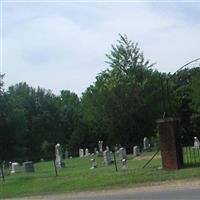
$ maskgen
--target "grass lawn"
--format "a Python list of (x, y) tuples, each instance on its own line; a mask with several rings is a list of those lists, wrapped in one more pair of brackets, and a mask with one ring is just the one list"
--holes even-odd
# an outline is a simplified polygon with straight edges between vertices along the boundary
[(53, 162), (45, 162), (35, 163), (35, 173), (25, 173), (21, 168), (21, 171), (15, 174), (5, 176), (5, 182), (0, 182), (0, 198), (25, 196), (46, 194), (55, 193), (93, 190), (102, 189), (108, 189), (120, 185), (124, 187), (130, 186), (139, 183), (160, 181), (169, 180), (182, 179), (187, 178), (200, 177), (200, 172), (199, 168), (188, 168), (175, 171), (165, 171), (161, 169), (161, 161), (159, 156), (154, 158), (150, 164), (145, 169), (141, 169), (153, 153), (145, 153), (145, 154), (135, 159), (129, 156), (128, 165), (128, 169), (122, 169), (121, 163), (118, 161), (118, 172), (115, 171), (114, 165), (106, 166), (103, 163), (103, 158), (99, 157), (96, 158), (98, 166), (97, 169), (91, 170), (90, 167), (90, 161), (91, 157), (83, 158), (74, 158), (65, 160), (66, 168), (60, 169), (58, 171), (58, 177), (55, 177), (55, 174)]

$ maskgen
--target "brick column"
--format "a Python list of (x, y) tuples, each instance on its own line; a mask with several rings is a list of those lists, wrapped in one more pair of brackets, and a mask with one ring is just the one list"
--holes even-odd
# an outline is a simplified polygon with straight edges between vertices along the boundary
[(160, 141), (160, 145), (162, 161), (163, 168), (166, 170), (174, 170), (179, 169), (183, 167), (183, 158), (182, 151), (181, 140), (180, 129), (179, 120), (175, 118), (167, 118), (165, 119), (161, 119), (157, 120), (158, 125), (159, 127)]

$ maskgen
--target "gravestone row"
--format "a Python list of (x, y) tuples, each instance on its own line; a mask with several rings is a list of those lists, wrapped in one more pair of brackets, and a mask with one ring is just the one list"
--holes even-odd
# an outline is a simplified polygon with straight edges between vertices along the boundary
[[(103, 151), (103, 141), (101, 140), (99, 141), (98, 142), (98, 149), (96, 148), (94, 149), (94, 153), (90, 153), (88, 148), (84, 149), (86, 150), (80, 148), (79, 151), (79, 157), (86, 157), (90, 156), (97, 155), (103, 156), (104, 162), (107, 165), (114, 163), (112, 150), (110, 151), (108, 146), (107, 146), (105, 151)], [(65, 167), (65, 163), (63, 161), (62, 153), (62, 149), (60, 144), (56, 144), (55, 147), (55, 162), (57, 167), (61, 168)], [(118, 149), (118, 147), (116, 144), (115, 148), (115, 152), (116, 150), (119, 155), (119, 157), (122, 162), (123, 167), (127, 166), (127, 158), (126, 149), (122, 147)], [(25, 171), (28, 172), (34, 172), (34, 166), (32, 161), (29, 161), (24, 163)], [(148, 138), (145, 137), (143, 141), (143, 148), (144, 150), (148, 150), (150, 147), (149, 141)], [(140, 150), (139, 146), (134, 146), (133, 149), (133, 156), (139, 156), (140, 154)], [(20, 165), (16, 162), (12, 162), (14, 163), (11, 163), (11, 173), (15, 173), (16, 172), (16, 168)], [(194, 148), (198, 148), (200, 147), (200, 143), (198, 139), (198, 138), (195, 137), (194, 140)], [(96, 168), (97, 164), (96, 165), (96, 161), (93, 157), (93, 159), (91, 159), (91, 167), (92, 169)], [(67, 150), (65, 152), (65, 158), (69, 158), (69, 154)]]

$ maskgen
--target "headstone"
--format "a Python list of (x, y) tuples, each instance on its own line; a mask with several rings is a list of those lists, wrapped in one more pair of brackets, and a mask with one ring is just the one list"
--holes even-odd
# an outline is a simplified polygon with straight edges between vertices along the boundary
[(16, 173), (16, 167), (20, 164), (16, 162), (12, 162), (11, 165), (11, 174)]
[(94, 150), (94, 155), (98, 156), (99, 154), (98, 148), (95, 147)]
[(143, 148), (144, 150), (148, 150), (150, 146), (149, 141), (150, 140), (146, 137), (144, 137), (143, 142)]
[(91, 156), (90, 155), (88, 148), (86, 148), (85, 151), (85, 157)]
[(91, 160), (91, 168), (89, 169), (93, 169), (97, 168), (97, 164), (95, 159), (93, 157)]
[(109, 147), (107, 146), (106, 145), (106, 150), (109, 151)]
[(25, 172), (34, 172), (34, 166), (32, 161), (27, 161), (29, 162), (25, 162), (23, 163), (25, 168)]
[(197, 137), (194, 137), (194, 147), (195, 149), (199, 149), (200, 147), (200, 142)]
[(139, 156), (140, 155), (140, 151), (139, 146), (134, 146), (133, 149), (133, 156)]
[(113, 163), (112, 156), (111, 152), (107, 150), (106, 150), (103, 152), (104, 162), (106, 165), (109, 165)]
[(62, 149), (60, 144), (56, 144), (55, 146), (55, 150), (56, 162), (57, 167), (61, 168), (65, 166), (64, 162), (62, 160)]
[(125, 169), (127, 168), (127, 159), (122, 159), (122, 168)]
[(99, 151), (99, 155), (102, 155), (103, 153), (103, 141), (99, 141), (98, 143)]
[(116, 144), (114, 148), (116, 153), (118, 150), (118, 145)]
[(126, 153), (126, 149), (122, 147), (119, 149), (119, 156), (120, 160), (126, 159), (127, 157)]
[(84, 150), (83, 149), (79, 149), (79, 156), (80, 158), (84, 157)]

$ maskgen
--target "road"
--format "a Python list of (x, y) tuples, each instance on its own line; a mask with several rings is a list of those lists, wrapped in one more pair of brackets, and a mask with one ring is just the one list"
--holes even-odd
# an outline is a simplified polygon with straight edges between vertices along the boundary
[(75, 197), (69, 198), (71, 197), (65, 198), (63, 197), (56, 200), (170, 200), (200, 200), (200, 187), (199, 189), (195, 188), (197, 189), (180, 189), (163, 191), (143, 192), (130, 192), (126, 194), (119, 194), (103, 195), (99, 195), (95, 196), (95, 195), (87, 197)]

